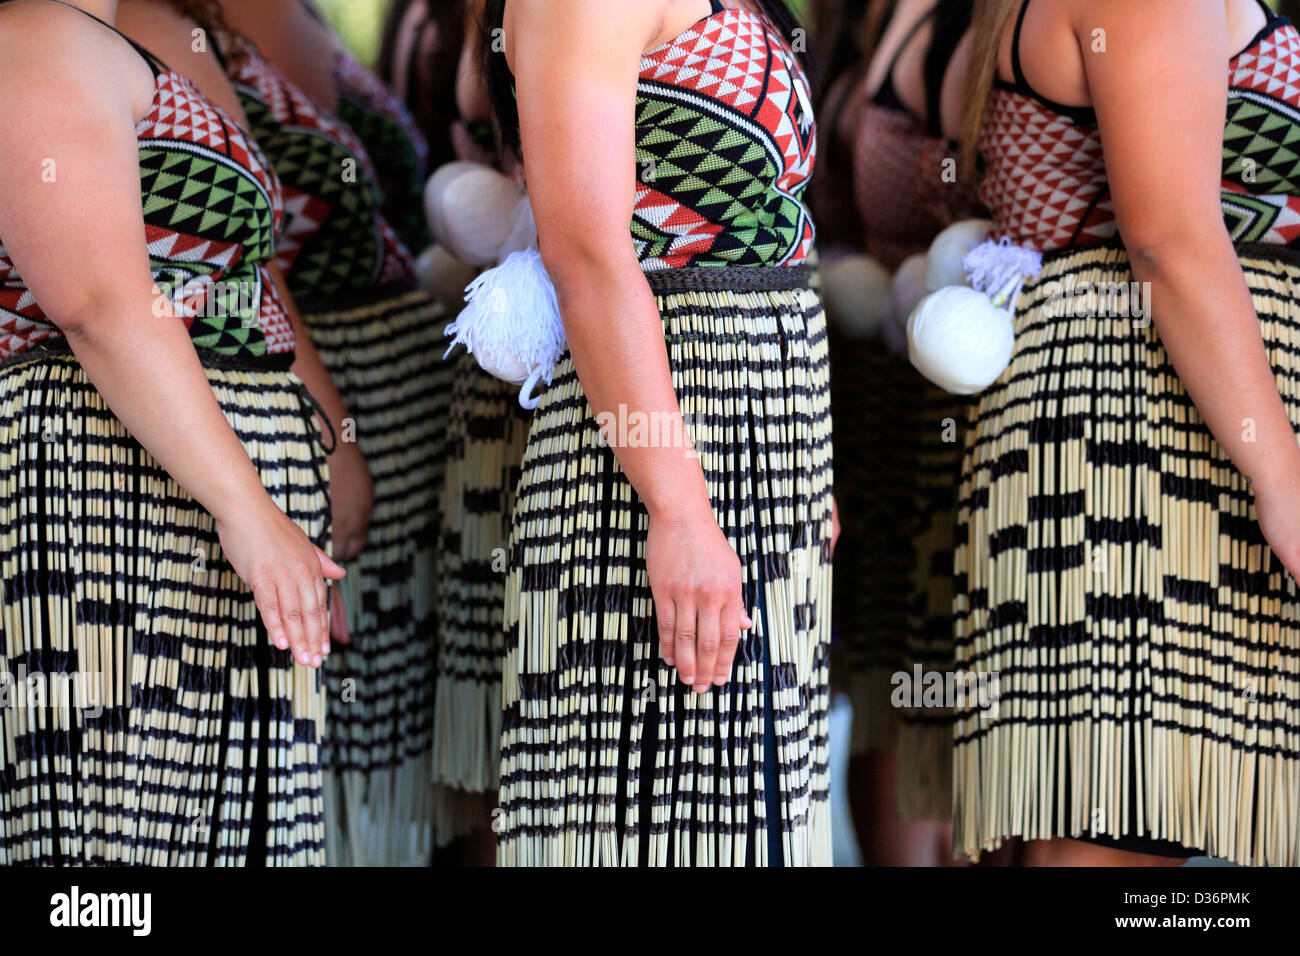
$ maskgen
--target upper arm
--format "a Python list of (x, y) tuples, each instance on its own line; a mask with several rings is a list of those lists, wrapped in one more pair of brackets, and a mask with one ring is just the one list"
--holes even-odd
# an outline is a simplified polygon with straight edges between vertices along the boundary
[(1208, 230), (1225, 230), (1220, 200), (1223, 140), (1230, 54), (1225, 12), (1222, 0), (1090, 0), (1074, 23), (1104, 147), (1106, 168), (1120, 232), (1130, 249), (1141, 249), (1176, 233), (1206, 235)]
[[(116, 61), (92, 40), (89, 56), (68, 56), (62, 32), (45, 43), (38, 32), (24, 44), (7, 44), (5, 69), (0, 70), (0, 238), (23, 280), (48, 318), (67, 329), (99, 304), (152, 296), (152, 282), (143, 219), (133, 86), (137, 74), (121, 72), (123, 63), (134, 65), (135, 54), (126, 47)], [(145, 311), (140, 321), (152, 321), (152, 313)], [(103, 82), (106, 72), (118, 82)]]
[(635, 142), (635, 103), (641, 55), (663, 21), (659, 3), (614, 4), (601, 0), (515, 0), (507, 6), (506, 43), (516, 83), (525, 168), (544, 258), (552, 269), (567, 255), (600, 256), (623, 248), (630, 257), (634, 249), (629, 232), (636, 187)]

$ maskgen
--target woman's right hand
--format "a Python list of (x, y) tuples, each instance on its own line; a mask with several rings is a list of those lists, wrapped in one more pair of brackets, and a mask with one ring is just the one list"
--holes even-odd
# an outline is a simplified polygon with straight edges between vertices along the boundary
[(252, 590), (271, 642), (281, 650), (291, 649), (295, 660), (304, 666), (319, 667), (329, 651), (329, 619), (326, 581), (344, 578), (344, 570), (313, 544), (297, 526), (267, 498), (264, 505), (218, 522), (218, 531), (223, 551), (237, 574)]
[(745, 610), (741, 590), (741, 568), (739, 560), (707, 506), (688, 516), (650, 516), (647, 543), (647, 569), (657, 617), (661, 655), (668, 666), (675, 667), (682, 681), (701, 694), (728, 682), (741, 631), (753, 626)]
[(1271, 479), (1253, 481), (1251, 486), (1254, 493), (1257, 519), (1264, 536), (1275, 554), (1295, 579), (1300, 583), (1300, 508), (1296, 507), (1300, 499), (1300, 470), (1290, 469)]

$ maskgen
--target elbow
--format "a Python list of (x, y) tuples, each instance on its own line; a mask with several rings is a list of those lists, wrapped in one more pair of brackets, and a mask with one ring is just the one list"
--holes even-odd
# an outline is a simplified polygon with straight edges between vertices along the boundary
[(590, 240), (574, 242), (548, 243), (544, 240), (540, 243), (542, 260), (559, 296), (562, 300), (581, 290), (624, 281), (633, 271), (640, 276), (640, 270), (630, 238), (626, 243), (604, 243)]
[(1224, 254), (1234, 258), (1232, 240), (1223, 222), (1220, 218), (1217, 222), (1198, 228), (1184, 224), (1163, 229), (1147, 227), (1124, 235), (1124, 242), (1135, 274), (1149, 278), (1158, 278), (1183, 274), (1205, 262), (1207, 255)]

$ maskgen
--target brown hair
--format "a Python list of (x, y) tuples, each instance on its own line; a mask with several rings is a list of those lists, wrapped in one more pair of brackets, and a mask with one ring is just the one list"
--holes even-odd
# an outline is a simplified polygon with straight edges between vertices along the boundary
[(231, 30), (218, 0), (161, 0), (183, 16), (192, 20), (207, 31), (234, 35), (235, 31)]
[(1008, 25), (1020, 9), (1023, 0), (974, 0), (971, 29), (973, 44), (960, 137), (963, 165), (968, 172), (973, 172), (977, 159), (978, 141), (985, 113), (997, 74), (1000, 47)]

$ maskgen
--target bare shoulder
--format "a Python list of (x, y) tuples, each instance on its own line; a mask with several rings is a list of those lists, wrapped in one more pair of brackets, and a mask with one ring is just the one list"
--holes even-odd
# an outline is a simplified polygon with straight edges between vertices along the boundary
[(37, 0), (15, 0), (0, 5), (0, 54), (6, 66), (0, 73), (0, 103), (59, 104), (73, 101), (105, 110), (125, 109), (138, 117), (146, 111), (153, 97), (153, 75), (148, 65), (130, 45), (105, 25), (69, 6)]
[[(561, 40), (567, 36), (572, 37), (575, 45), (573, 56), (582, 56), (581, 45), (593, 38), (609, 38), (622, 44), (636, 44), (642, 49), (648, 49), (682, 9), (703, 3), (706, 13), (708, 8), (707, 0), (639, 0), (633, 3), (612, 3), (607, 0), (507, 0), (503, 25), (506, 32), (507, 51), (511, 48), (511, 35), (515, 30), (521, 35), (536, 35)], [(699, 18), (698, 14), (683, 26)]]

